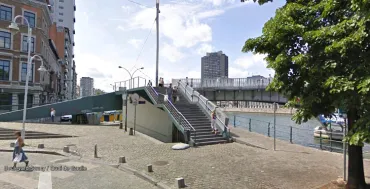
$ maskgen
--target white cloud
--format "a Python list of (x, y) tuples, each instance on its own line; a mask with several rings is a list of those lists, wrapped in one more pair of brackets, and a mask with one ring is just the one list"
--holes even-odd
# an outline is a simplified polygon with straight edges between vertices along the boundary
[[(221, 14), (223, 12), (217, 9), (215, 12), (209, 11), (204, 11), (204, 7), (201, 5), (179, 4), (165, 4), (160, 7), (161, 12), (159, 22), (160, 20), (160, 33), (165, 37), (171, 40), (173, 44), (177, 47), (184, 47), (189, 48), (203, 42), (210, 42), (212, 39), (212, 31), (211, 27), (207, 24), (201, 22), (201, 19), (206, 18), (213, 17)], [(147, 8), (138, 12), (126, 22), (127, 28), (134, 29), (151, 29), (154, 20), (155, 10), (154, 8)]]
[(207, 52), (212, 52), (214, 48), (212, 45), (208, 44), (204, 44), (206, 43), (202, 44), (201, 44), (199, 48), (197, 49), (197, 53), (202, 56), (206, 55)]
[(218, 16), (224, 13), (226, 11), (222, 10), (212, 10), (210, 11), (206, 11), (198, 13), (196, 16), (198, 19), (203, 19), (213, 17)]
[(176, 62), (180, 60), (184, 57), (184, 54), (180, 52), (177, 48), (166, 43), (163, 46), (162, 50), (161, 48), (161, 56), (165, 57), (165, 58), (171, 62)]
[(253, 75), (262, 75), (266, 77), (270, 74), (273, 75), (274, 73), (275, 72), (271, 69), (267, 69), (267, 64), (265, 60), (264, 59), (266, 56), (262, 54), (258, 54), (254, 55), (253, 54), (249, 54), (240, 57), (235, 60), (229, 69), (230, 73), (229, 72), (229, 77), (245, 77)]
[(203, 0), (206, 2), (211, 3), (215, 6), (220, 6), (226, 4), (235, 2), (235, 0)]
[(136, 48), (136, 49), (140, 47), (140, 44), (141, 46), (143, 44), (143, 40), (141, 39), (131, 39), (127, 42), (130, 44)]

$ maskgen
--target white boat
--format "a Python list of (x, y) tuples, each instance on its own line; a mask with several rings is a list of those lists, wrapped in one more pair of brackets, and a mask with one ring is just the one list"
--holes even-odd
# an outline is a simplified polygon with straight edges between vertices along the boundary
[(343, 131), (340, 129), (338, 129), (338, 130), (332, 127), (331, 131), (325, 127), (323, 126), (317, 126), (314, 130), (314, 137), (320, 138), (320, 136), (324, 139), (330, 139), (331, 136), (332, 140), (343, 140)]

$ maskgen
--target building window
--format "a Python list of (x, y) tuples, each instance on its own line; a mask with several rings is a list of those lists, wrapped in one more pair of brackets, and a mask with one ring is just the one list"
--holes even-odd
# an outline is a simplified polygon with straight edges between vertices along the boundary
[[(24, 82), (26, 81), (27, 71), (27, 63), (22, 63), (21, 72), (21, 81)], [(34, 64), (32, 64), (30, 72), (29, 82), (33, 82), (34, 68)]]
[(11, 33), (7, 32), (0, 31), (0, 48), (3, 48), (10, 49), (11, 45)]
[(63, 6), (59, 6), (59, 9), (64, 9), (64, 7)]
[(61, 11), (59, 14), (59, 15), (63, 16), (64, 15)]
[[(23, 109), (24, 99), (24, 94), (18, 94), (18, 110), (19, 110)], [(33, 103), (33, 96), (32, 94), (28, 94), (27, 97), (27, 108), (31, 108)]]
[(12, 94), (10, 93), (0, 93), (0, 110), (6, 110), (11, 111), (12, 109)]
[(34, 28), (36, 24), (36, 17), (34, 13), (26, 11), (24, 11), (24, 15), (23, 15), (28, 21), (30, 25), (30, 27), (33, 27)]
[[(28, 36), (24, 35), (23, 37), (22, 44), (22, 51), (24, 52), (28, 52)], [(31, 52), (34, 53), (35, 49), (35, 38), (33, 37), (31, 37)]]
[(57, 20), (60, 22), (63, 22), (63, 20), (61, 19)]
[(64, 2), (64, 0), (59, 0), (59, 2)]
[(12, 8), (7, 6), (1, 5), (0, 8), (0, 19), (3, 20), (12, 21)]
[(10, 61), (8, 60), (0, 60), (0, 80), (4, 80), (9, 81), (10, 65)]

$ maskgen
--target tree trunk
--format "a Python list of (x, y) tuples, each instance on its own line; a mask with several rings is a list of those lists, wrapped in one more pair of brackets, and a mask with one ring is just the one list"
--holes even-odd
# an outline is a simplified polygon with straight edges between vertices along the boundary
[[(362, 146), (359, 146), (349, 145), (348, 152), (348, 181), (346, 187), (346, 189), (364, 189), (368, 186), (366, 186), (364, 171), (363, 163), (363, 159)], [(348, 112), (348, 129), (350, 130), (354, 128), (355, 127), (353, 127), (358, 117), (357, 116), (357, 112), (352, 110)]]

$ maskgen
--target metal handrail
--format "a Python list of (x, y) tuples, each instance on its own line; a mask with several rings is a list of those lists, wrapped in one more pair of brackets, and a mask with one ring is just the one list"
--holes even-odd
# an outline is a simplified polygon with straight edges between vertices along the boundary
[[(178, 81), (179, 85), (179, 89), (180, 87), (180, 86), (184, 88), (184, 92), (186, 97), (188, 93), (191, 97), (196, 96), (198, 99), (197, 103), (200, 103), (199, 100), (205, 105), (206, 111), (213, 111), (208, 107), (208, 103), (212, 104), (215, 106), (216, 112), (218, 107), (219, 109), (219, 107), (211, 102), (207, 101), (209, 100), (203, 101), (205, 100), (200, 97), (203, 96), (199, 94), (199, 92), (197, 92), (198, 94), (198, 96), (196, 95), (194, 95), (194, 89), (190, 87), (192, 90), (192, 94), (186, 90), (187, 86), (184, 82), (183, 84), (182, 81)], [(226, 123), (221, 120), (217, 115), (216, 118), (220, 123), (221, 123), (224, 128), (226, 128), (227, 133), (228, 131), (228, 136), (230, 136), (230, 130)], [(221, 114), (224, 112), (219, 113)], [(206, 99), (205, 96), (204, 98)], [(193, 101), (192, 98), (191, 100)], [(224, 130), (225, 132), (225, 129), (223, 129)], [(226, 115), (225, 117), (227, 117)]]
[[(163, 102), (164, 105), (168, 110), (174, 117), (175, 119), (179, 119), (177, 120), (176, 120), (184, 129), (185, 130), (187, 129), (193, 131), (195, 135), (194, 140), (195, 144), (196, 142), (196, 131), (193, 126), (192, 126), (181, 112), (173, 105), (171, 101), (168, 100), (167, 103)], [(159, 95), (163, 95), (164, 96), (165, 94), (158, 93), (152, 86), (147, 86), (154, 92), (156, 96), (157, 104), (159, 100), (158, 99)]]
[(147, 85), (146, 78), (145, 78), (138, 76), (136, 77), (134, 77), (130, 79), (123, 81), (114, 82), (114, 89), (115, 91), (119, 91), (119, 87), (122, 87), (122, 86), (122, 82), (124, 84), (123, 87), (125, 87), (128, 89), (132, 89), (135, 88), (135, 80), (137, 80), (137, 87), (140, 87), (140, 80), (144, 80), (144, 84), (141, 86), (143, 87)]

